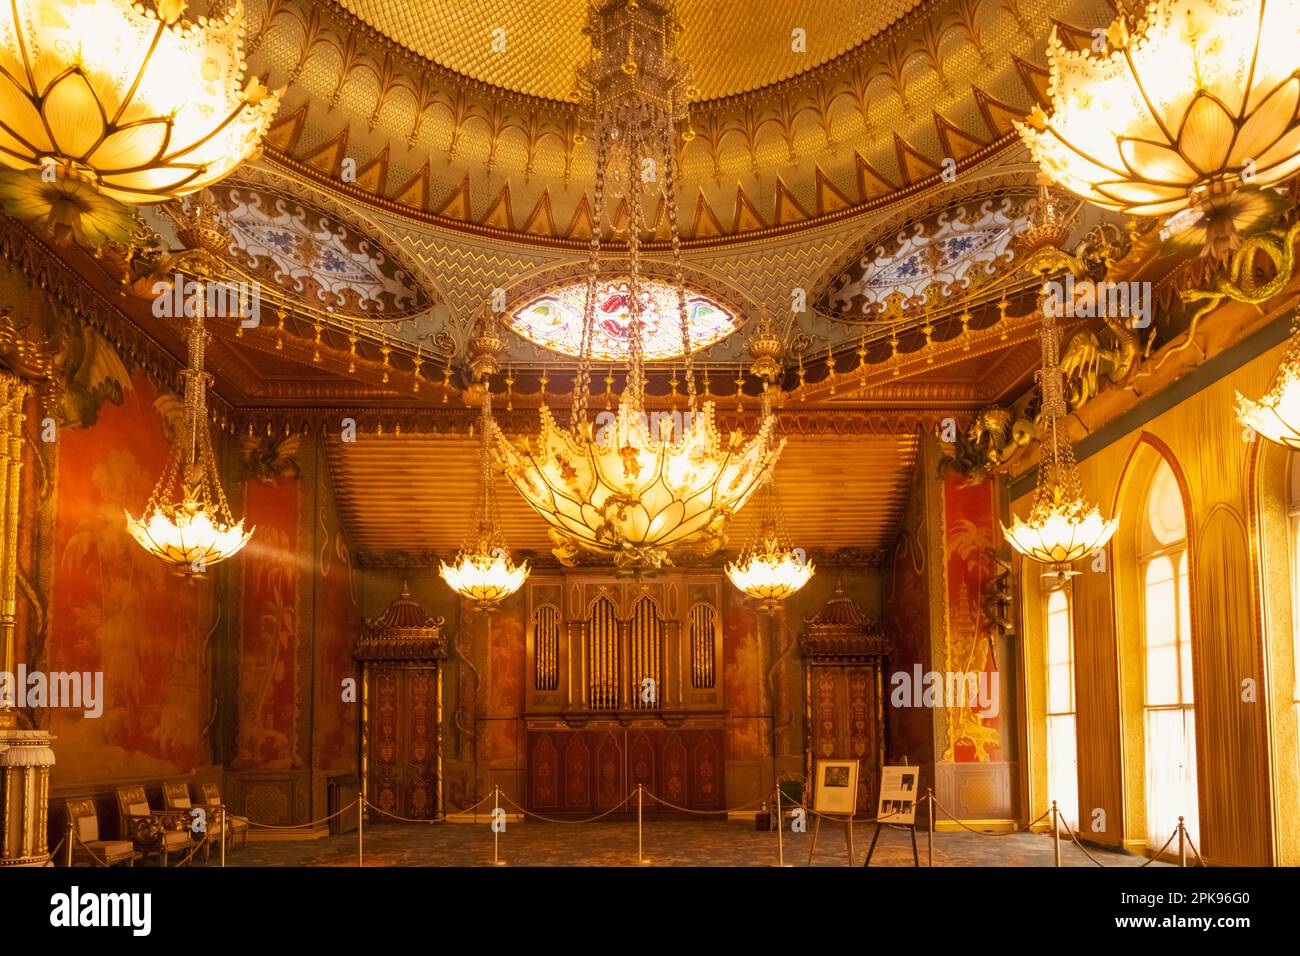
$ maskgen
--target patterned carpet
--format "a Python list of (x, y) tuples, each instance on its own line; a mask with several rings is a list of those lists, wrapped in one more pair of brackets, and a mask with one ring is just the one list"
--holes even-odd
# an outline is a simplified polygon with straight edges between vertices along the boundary
[[(635, 822), (561, 823), (509, 821), (499, 839), (499, 857), (511, 866), (637, 866), (637, 827)], [(646, 820), (642, 833), (644, 857), (654, 866), (771, 866), (778, 861), (777, 833), (756, 831), (752, 823), (711, 821)], [(493, 835), (485, 818), (481, 824), (366, 824), (364, 860), (366, 866), (477, 866), (493, 864)], [(994, 836), (965, 832), (935, 834), (933, 859), (936, 867), (990, 866), (1011, 867), (1052, 867), (1053, 845), (1049, 835), (1024, 833)], [(228, 854), (227, 866), (356, 866), (358, 841), (354, 832), (317, 840), (263, 842), (255, 839)], [(871, 866), (912, 866), (911, 842), (906, 831), (885, 829), (873, 857)], [(849, 859), (843, 827), (822, 827), (812, 866), (846, 866)], [(784, 834), (785, 862), (797, 866), (808, 865), (813, 834)], [(1103, 866), (1139, 867), (1145, 858), (1091, 847), (1090, 852)], [(874, 824), (856, 825), (854, 835), (855, 860), (860, 865), (869, 847)], [(1096, 866), (1077, 846), (1062, 841), (1062, 866)], [(921, 865), (927, 864), (926, 832), (917, 832)]]

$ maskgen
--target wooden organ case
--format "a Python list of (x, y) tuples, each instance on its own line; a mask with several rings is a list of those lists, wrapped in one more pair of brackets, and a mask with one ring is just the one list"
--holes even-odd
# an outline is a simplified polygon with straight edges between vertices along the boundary
[(442, 752), (442, 679), (446, 650), (442, 617), (431, 617), (404, 586), (401, 595), (379, 617), (367, 620), (354, 654), (361, 668), (362, 690), (361, 761), (364, 797), (385, 812), (413, 819), (434, 819), (441, 811)]
[(884, 763), (886, 733), (884, 700), (886, 671), (893, 644), (876, 621), (868, 619), (841, 586), (816, 615), (804, 618), (805, 628), (800, 640), (805, 682), (805, 745), (806, 779), (812, 780), (816, 759), (858, 759), (860, 768), (857, 816), (871, 817), (875, 814), (881, 768)]
[[(585, 572), (533, 576), (528, 580), (525, 717), (528, 770), (527, 798), (531, 809), (544, 813), (587, 815), (617, 807), (639, 784), (674, 807), (705, 811), (724, 809), (724, 698), (722, 676), (722, 580), (720, 574), (685, 572), (663, 572), (643, 581)], [(645, 799), (646, 812), (674, 812), (671, 807)], [(635, 798), (624, 809), (635, 810)]]

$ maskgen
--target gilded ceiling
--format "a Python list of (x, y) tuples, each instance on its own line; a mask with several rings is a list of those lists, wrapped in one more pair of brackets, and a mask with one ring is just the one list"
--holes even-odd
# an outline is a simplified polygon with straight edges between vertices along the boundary
[[(783, 0), (683, 4), (683, 47), (701, 92), (690, 119), (694, 138), (680, 144), (679, 214), (686, 239), (705, 244), (792, 230), (866, 208), (879, 208), (961, 175), (1013, 141), (1012, 122), (1045, 96), (1048, 79), (1043, 50), (1054, 26), (1071, 46), (1089, 44), (1093, 27), (1110, 22), (1114, 8), (1104, 0), (888, 0), (873, 4), (820, 1), (798, 5), (808, 52), (792, 51), (792, 16)], [(287, 90), (267, 144), (267, 158), (320, 186), (376, 203), (420, 221), (580, 248), (595, 227), (589, 210), (595, 159), (572, 104), (564, 100), (586, 39), (580, 32), (582, 0), (558, 0), (545, 4), (350, 1), (353, 8), (304, 0), (250, 0), (249, 67)], [(504, 52), (491, 53), (495, 27), (506, 30)], [(652, 238), (667, 239), (665, 217), (654, 217)], [(617, 208), (606, 228), (625, 228)]]
[[(564, 100), (572, 93), (575, 70), (589, 57), (590, 44), (583, 34), (588, 0), (345, 0), (340, 5), (387, 38), (442, 67), (491, 85), (541, 98)], [(696, 100), (716, 99), (757, 89), (812, 70), (862, 44), (919, 6), (934, 5), (923, 0), (878, 0), (872, 3), (828, 0), (679, 0), (677, 7), (682, 26), (678, 50), (692, 66)], [(789, 55), (773, 55), (785, 46)]]

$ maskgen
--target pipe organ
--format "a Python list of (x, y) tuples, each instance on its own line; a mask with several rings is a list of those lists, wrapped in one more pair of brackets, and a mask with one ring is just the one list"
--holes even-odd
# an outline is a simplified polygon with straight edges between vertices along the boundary
[(526, 585), (527, 645), (526, 721), (528, 754), (528, 799), (535, 810), (581, 813), (609, 809), (640, 785), (676, 806), (692, 809), (722, 809), (724, 692), (717, 678), (717, 662), (721, 655), (722, 577), (716, 573), (670, 571), (642, 581), (584, 570), (547, 576), (534, 574)]

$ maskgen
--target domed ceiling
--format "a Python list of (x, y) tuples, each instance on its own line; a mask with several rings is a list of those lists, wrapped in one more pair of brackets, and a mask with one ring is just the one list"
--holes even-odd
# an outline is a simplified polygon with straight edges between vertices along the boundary
[[(573, 92), (575, 70), (589, 58), (590, 44), (583, 32), (589, 0), (479, 0), (340, 0), (340, 5), (382, 35), (422, 57), (459, 74), (501, 88), (541, 98), (567, 100)], [(678, 41), (680, 55), (692, 66), (696, 100), (716, 99), (754, 90), (812, 70), (860, 45), (917, 7), (925, 5), (925, 0), (877, 0), (871, 4), (830, 0), (679, 0), (677, 7), (683, 30)], [(774, 55), (785, 46), (789, 55)]]

